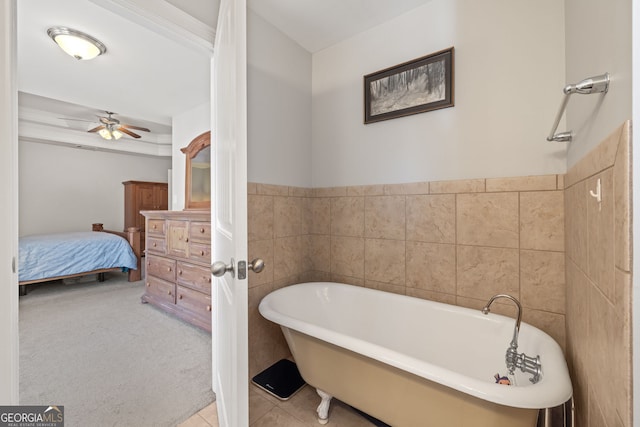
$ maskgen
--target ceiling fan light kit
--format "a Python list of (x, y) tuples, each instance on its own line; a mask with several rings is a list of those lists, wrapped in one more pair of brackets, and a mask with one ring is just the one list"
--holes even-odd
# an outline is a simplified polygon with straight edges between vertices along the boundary
[(50, 38), (65, 52), (78, 60), (89, 60), (105, 53), (107, 49), (105, 45), (95, 38), (83, 32), (66, 27), (51, 27), (46, 31)]
[[(105, 110), (106, 116), (97, 116), (100, 124), (88, 130), (89, 133), (96, 133), (106, 140), (118, 140), (124, 136), (125, 134), (133, 138), (138, 139), (142, 137), (131, 130), (133, 129), (146, 132), (150, 132), (150, 129), (143, 127), (122, 123), (112, 115), (116, 114)], [(72, 118), (60, 118), (65, 120), (84, 121), (92, 122), (84, 119)]]
[(98, 116), (99, 120), (101, 124), (87, 131), (91, 133), (97, 132), (103, 139), (110, 140), (114, 139), (117, 140), (121, 138), (125, 134), (138, 140), (141, 136), (130, 130), (132, 129), (148, 132), (151, 131), (147, 128), (127, 124), (123, 124), (117, 119), (112, 116), (116, 113), (105, 111), (108, 117)]
[(113, 129), (108, 126), (104, 128), (99, 130), (98, 133), (103, 139), (110, 140), (112, 139), (119, 140), (123, 135), (120, 131)]

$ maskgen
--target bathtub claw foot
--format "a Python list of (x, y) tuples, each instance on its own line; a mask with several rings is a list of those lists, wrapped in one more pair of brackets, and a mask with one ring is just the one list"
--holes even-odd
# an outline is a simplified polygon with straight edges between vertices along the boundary
[(317, 409), (318, 417), (318, 422), (323, 425), (328, 424), (328, 414), (331, 400), (332, 396), (321, 390), (316, 389), (317, 394), (321, 397), (322, 400)]

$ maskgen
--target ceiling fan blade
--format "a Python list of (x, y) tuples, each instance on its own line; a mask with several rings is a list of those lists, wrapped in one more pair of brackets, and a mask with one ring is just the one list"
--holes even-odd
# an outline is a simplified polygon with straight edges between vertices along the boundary
[(151, 131), (147, 128), (137, 126), (126, 124), (122, 124), (121, 123), (120, 128), (127, 128), (142, 131), (149, 132)]
[(100, 125), (96, 127), (89, 130), (87, 131), (90, 132), (96, 132), (101, 130), (105, 128), (105, 126), (104, 125)]
[(87, 120), (83, 119), (69, 118), (61, 117), (57, 119), (59, 119), (63, 120), (76, 121), (91, 122), (95, 122), (95, 120)]
[(140, 138), (140, 135), (138, 135), (126, 129), (122, 126), (121, 125), (118, 129), (118, 131), (122, 132), (132, 137), (136, 138)]

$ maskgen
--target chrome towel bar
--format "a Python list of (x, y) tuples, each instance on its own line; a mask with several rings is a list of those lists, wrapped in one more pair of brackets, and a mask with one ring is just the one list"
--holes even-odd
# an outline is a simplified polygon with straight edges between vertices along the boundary
[(609, 72), (601, 75), (585, 79), (574, 85), (568, 85), (563, 89), (564, 97), (561, 104), (553, 125), (548, 137), (547, 136), (547, 141), (552, 141), (567, 142), (572, 140), (572, 131), (570, 131), (555, 133), (569, 101), (571, 95), (575, 93), (584, 94), (601, 93), (605, 93), (608, 91), (609, 83)]

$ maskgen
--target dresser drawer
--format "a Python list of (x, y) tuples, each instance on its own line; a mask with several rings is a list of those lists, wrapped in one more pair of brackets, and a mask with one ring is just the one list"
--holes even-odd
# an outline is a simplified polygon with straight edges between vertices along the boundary
[(175, 271), (176, 269), (176, 261), (174, 260), (156, 256), (150, 254), (146, 256), (146, 272), (147, 276), (151, 275), (168, 281), (174, 282), (176, 277)]
[(166, 232), (165, 223), (165, 219), (147, 219), (146, 232), (154, 235), (164, 236)]
[(211, 298), (210, 296), (183, 286), (177, 285), (176, 305), (183, 308), (198, 317), (204, 319), (210, 319), (212, 306), (211, 305)]
[(145, 284), (145, 293), (155, 300), (158, 301), (168, 302), (175, 305), (176, 299), (176, 293), (175, 289), (176, 285), (174, 283), (170, 283), (152, 276), (147, 276)]
[(206, 222), (190, 222), (190, 237), (191, 241), (201, 242), (203, 243), (210, 244), (211, 236), (211, 227), (210, 223)]
[(194, 261), (199, 262), (203, 262), (209, 264), (211, 263), (211, 253), (210, 244), (190, 243), (189, 250), (189, 258)]
[(210, 295), (211, 293), (211, 272), (209, 267), (204, 267), (182, 262), (178, 262), (177, 267), (177, 283), (179, 284)]
[(146, 250), (149, 251), (155, 252), (161, 254), (165, 254), (166, 252), (166, 242), (164, 238), (148, 237), (147, 239)]

